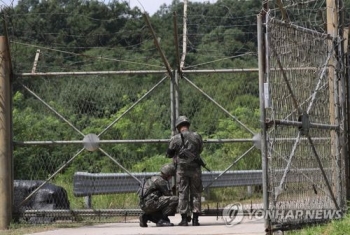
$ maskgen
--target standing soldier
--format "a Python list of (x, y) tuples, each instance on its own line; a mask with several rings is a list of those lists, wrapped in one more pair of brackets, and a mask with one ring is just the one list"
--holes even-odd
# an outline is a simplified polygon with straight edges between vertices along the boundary
[(190, 124), (190, 120), (185, 116), (179, 116), (176, 121), (175, 125), (179, 133), (175, 135), (171, 138), (167, 152), (167, 157), (173, 158), (177, 165), (177, 181), (176, 179), (179, 195), (179, 203), (178, 208), (182, 218), (181, 222), (177, 225), (182, 226), (188, 226), (187, 214), (193, 213), (192, 226), (199, 226), (198, 217), (201, 211), (201, 194), (203, 190), (201, 175), (201, 160), (200, 155), (203, 149), (203, 144), (202, 137), (197, 133), (189, 130)]
[(157, 227), (168, 226), (173, 226), (168, 217), (170, 215), (175, 215), (178, 204), (178, 196), (171, 196), (171, 191), (169, 185), (169, 181), (173, 175), (174, 176), (176, 172), (175, 167), (173, 163), (162, 166), (160, 175), (153, 176), (149, 178), (144, 180), (137, 193), (138, 193), (140, 200), (140, 207), (144, 213), (140, 215), (139, 219), (140, 221), (140, 227), (148, 227), (146, 222), (151, 221), (155, 223)]

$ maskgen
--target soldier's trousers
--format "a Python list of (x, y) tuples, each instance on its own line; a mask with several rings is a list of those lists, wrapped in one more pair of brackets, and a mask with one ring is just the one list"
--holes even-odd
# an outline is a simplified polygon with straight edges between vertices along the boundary
[(166, 216), (175, 214), (178, 205), (178, 201), (179, 201), (177, 196), (163, 196), (159, 197), (155, 196), (150, 196), (152, 197), (148, 197), (142, 202), (140, 202), (140, 208), (147, 214), (156, 214), (161, 213), (161, 214)]
[(177, 180), (179, 196), (179, 203), (178, 208), (180, 214), (186, 214), (189, 212), (197, 213), (201, 212), (201, 194), (203, 190), (201, 175), (202, 175), (201, 170), (199, 166), (195, 167), (181, 166), (180, 164), (177, 171)]

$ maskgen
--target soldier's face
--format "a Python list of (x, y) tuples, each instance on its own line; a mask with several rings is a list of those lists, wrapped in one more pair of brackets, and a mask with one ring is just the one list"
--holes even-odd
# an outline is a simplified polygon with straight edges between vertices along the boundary
[(180, 133), (184, 131), (188, 131), (189, 127), (188, 129), (188, 126), (180, 126), (178, 129), (178, 130)]

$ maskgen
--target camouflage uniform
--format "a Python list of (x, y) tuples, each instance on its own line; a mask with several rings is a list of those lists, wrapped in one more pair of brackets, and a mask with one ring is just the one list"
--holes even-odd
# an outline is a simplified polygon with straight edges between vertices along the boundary
[(147, 227), (147, 220), (154, 222), (158, 226), (173, 226), (168, 217), (168, 215), (175, 215), (178, 204), (178, 196), (172, 196), (168, 181), (169, 177), (174, 176), (176, 171), (173, 163), (162, 166), (161, 171), (161, 175), (155, 176), (145, 179), (137, 193), (138, 193), (140, 200), (139, 205), (144, 213), (140, 215), (140, 227)]
[[(196, 156), (200, 155), (203, 149), (203, 143), (202, 138), (197, 132), (186, 131), (175, 135), (172, 137), (168, 149), (168, 157), (173, 157), (175, 162), (177, 163), (177, 179), (176, 179), (179, 195), (179, 204), (178, 208), (180, 214), (187, 214), (192, 210), (193, 213), (200, 213), (201, 209), (201, 194), (203, 190), (201, 175), (201, 166), (197, 163), (189, 159), (180, 158), (179, 153), (180, 152), (184, 142), (188, 150)], [(184, 136), (182, 141), (181, 133)]]
[(144, 199), (140, 198), (140, 208), (147, 214), (155, 214), (159, 213), (166, 216), (175, 214), (178, 203), (178, 196), (172, 196), (169, 187), (169, 182), (164, 179), (160, 176), (152, 176), (151, 178), (147, 179), (144, 186), (143, 194), (143, 198)]

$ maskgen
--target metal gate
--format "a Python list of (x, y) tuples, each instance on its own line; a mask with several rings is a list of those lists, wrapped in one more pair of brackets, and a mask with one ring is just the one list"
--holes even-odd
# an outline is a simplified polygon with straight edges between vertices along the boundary
[[(245, 45), (240, 45), (236, 48), (232, 35), (241, 35), (222, 26), (218, 32), (213, 31), (213, 38), (205, 39), (199, 50), (188, 54), (193, 63), (186, 67), (182, 67), (184, 60), (172, 67), (167, 63), (165, 54), (155, 53), (153, 45), (161, 52), (159, 43), (160, 39), (147, 30), (152, 27), (137, 22), (140, 28), (136, 30), (141, 36), (145, 47), (150, 53), (150, 57), (129, 59), (119, 47), (100, 50), (98, 44), (86, 53), (100, 53), (107, 56), (95, 57), (54, 49), (49, 46), (35, 46), (18, 43), (18, 45), (26, 47), (35, 55), (34, 66), (31, 61), (21, 62), (14, 73), (15, 77), (13, 90), (14, 96), (13, 120), (14, 162), (16, 179), (37, 181), (35, 187), (31, 187), (25, 198), (20, 198), (15, 202), (16, 209), (25, 206), (26, 211), (17, 211), (23, 219), (39, 217), (55, 219), (70, 216), (75, 220), (82, 221), (81, 216), (97, 218), (101, 222), (117, 222), (110, 216), (134, 216), (140, 213), (137, 195), (126, 184), (126, 191), (117, 193), (110, 182), (114, 180), (129, 182), (130, 176), (136, 183), (140, 180), (138, 176), (158, 171), (163, 164), (172, 161), (164, 157), (170, 137), (175, 133), (174, 123), (177, 116), (186, 114), (191, 120), (191, 129), (200, 133), (205, 141), (205, 147), (202, 157), (214, 174), (206, 176), (203, 210), (211, 208), (222, 208), (239, 200), (250, 209), (253, 202), (261, 208), (261, 185), (256, 178), (261, 169), (261, 161), (260, 152), (254, 146), (260, 138), (252, 138), (260, 132), (259, 119), (259, 104), (258, 69), (250, 69), (256, 66), (255, 32), (250, 32)], [(58, 208), (54, 210), (45, 208), (33, 208), (31, 204), (49, 182), (66, 189), (71, 208)], [(86, 198), (74, 193), (74, 176), (78, 171), (83, 175), (100, 174), (100, 178), (104, 179), (99, 186), (100, 191)], [(255, 27), (255, 13), (247, 15), (247, 20)], [(168, 35), (162, 35), (161, 43), (173, 43), (173, 38), (169, 41)], [(193, 59), (201, 53), (207, 55), (203, 61)], [(15, 43), (12, 58), (20, 57)], [(198, 22), (198, 15), (189, 16), (185, 19)], [(63, 68), (60, 63), (66, 58), (70, 61)], [(106, 176), (117, 173), (119, 178), (111, 179)], [(222, 178), (226, 178), (224, 184), (217, 184)], [(227, 14), (228, 19), (234, 19), (235, 15)], [(179, 57), (179, 45), (174, 54)], [(107, 71), (98, 71), (101, 67), (110, 69)], [(237, 175), (243, 175), (244, 180), (237, 179)], [(135, 48), (139, 50), (144, 49), (138, 44)], [(88, 183), (82, 187), (95, 187)], [(236, 170), (245, 170), (245, 172), (232, 172)], [(221, 46), (222, 42), (226, 42), (226, 46)]]
[[(48, 140), (44, 133), (40, 133), (40, 127), (32, 123), (33, 140), (19, 140), (15, 132), (15, 140), (17, 153), (24, 151), (38, 151), (37, 169), (28, 169), (28, 175), (32, 175), (32, 180), (43, 180), (41, 185), (33, 191), (18, 205), (26, 205), (46, 183), (55, 183), (67, 189), (73, 211), (77, 209), (75, 214), (84, 213), (83, 198), (77, 198), (74, 194), (72, 178), (75, 172), (69, 172), (73, 169), (80, 171), (92, 173), (126, 173), (125, 179), (131, 176), (137, 182), (141, 178), (135, 176), (142, 172), (157, 172), (161, 165), (170, 161), (165, 155), (171, 129), (166, 133), (161, 133), (156, 129), (165, 126), (171, 127), (171, 117), (183, 114), (181, 104), (194, 105), (192, 101), (199, 100), (203, 104), (195, 104), (191, 109), (199, 108), (192, 113), (187, 114), (193, 123), (193, 130), (202, 125), (211, 125), (216, 129), (232, 128), (241, 131), (228, 135), (221, 133), (203, 134), (206, 145), (203, 157), (213, 172), (211, 179), (205, 187), (205, 198), (213, 200), (207, 207), (215, 208), (217, 203), (221, 203), (220, 208), (237, 200), (237, 194), (223, 186), (215, 191), (210, 189), (214, 181), (218, 180), (230, 170), (255, 170), (260, 168), (260, 159), (258, 151), (253, 146), (252, 138), (258, 127), (256, 120), (255, 130), (251, 129), (215, 100), (215, 89), (208, 87), (202, 89), (198, 86), (202, 78), (197, 79), (193, 74), (185, 75), (181, 78), (164, 76), (157, 79), (155, 75), (148, 83), (149, 87), (140, 96), (137, 100), (129, 104), (126, 109), (116, 113), (109, 118), (107, 123), (101, 123), (92, 116), (86, 114), (75, 120), (67, 117), (71, 115), (63, 109), (59, 110), (59, 104), (50, 100), (54, 94), (61, 94), (67, 88), (57, 86), (54, 93), (39, 90), (35, 87), (26, 86), (25, 74), (18, 78), (21, 93), (34, 97), (41, 110), (39, 116), (52, 121), (44, 128), (56, 128), (50, 126), (62, 122), (67, 128), (65, 133), (57, 133)], [(98, 214), (100, 209), (110, 210), (110, 215), (122, 215), (126, 213), (131, 216), (138, 213), (137, 195), (129, 191), (115, 195), (107, 179), (101, 186), (104, 192), (92, 196), (91, 208)], [(73, 87), (87, 81), (92, 82), (97, 78), (77, 76), (73, 79), (68, 76), (51, 77), (39, 76), (35, 79), (31, 74), (27, 74), (32, 77), (31, 82), (38, 80), (51, 86), (53, 81), (57, 79), (69, 83)], [(221, 74), (217, 72), (216, 78), (211, 78), (212, 82), (228, 82), (232, 79), (227, 72)], [(150, 126), (155, 129), (152, 139), (142, 139), (142, 131), (147, 131), (144, 126)], [(112, 197), (120, 197), (120, 204), (112, 206), (102, 203), (104, 197), (109, 197), (108, 201), (113, 201)], [(203, 116), (207, 110), (208, 123), (197, 122), (202, 116), (196, 116), (194, 112), (200, 112)], [(99, 78), (100, 81), (110, 79), (128, 80), (128, 76), (123, 76), (116, 78), (110, 77)], [(87, 101), (92, 105), (91, 99), (98, 94), (98, 90), (87, 95)], [(137, 163), (138, 159), (146, 162), (147, 169), (140, 169)], [(245, 181), (249, 182), (250, 176), (252, 185), (256, 185), (254, 176), (248, 173)], [(158, 123), (164, 114), (169, 117), (169, 123)], [(216, 193), (223, 193), (225, 200), (215, 201)], [(29, 207), (28, 216), (38, 213), (42, 216), (43, 210), (32, 211)], [(55, 160), (50, 154), (56, 153), (58, 149), (62, 149), (62, 156), (56, 156)], [(57, 217), (61, 212), (47, 211), (49, 216)], [(164, 107), (159, 107), (151, 104), (158, 103), (159, 99), (163, 99)], [(246, 185), (237, 189), (243, 195), (247, 192)], [(239, 165), (243, 158), (249, 159), (243, 165)], [(235, 181), (234, 175), (230, 176), (226, 181)], [(126, 96), (126, 94), (120, 93), (116, 96)], [(41, 156), (40, 153), (47, 153), (47, 156)], [(15, 118), (23, 118), (22, 114)], [(206, 93), (207, 88), (212, 94)], [(80, 94), (77, 92), (69, 96)], [(219, 148), (221, 153), (216, 153)], [(70, 156), (68, 151), (73, 151)], [(172, 108), (169, 104), (175, 104)]]
[[(267, 15), (266, 24), (262, 25), (262, 17), (258, 21), (260, 64), (260, 100), (262, 117), (263, 143), (264, 200), (266, 216), (266, 226), (268, 230), (285, 229), (290, 229), (304, 224), (325, 221), (342, 217), (346, 204), (345, 182), (344, 129), (344, 82), (342, 62), (339, 58), (340, 39), (289, 23), (282, 22)], [(266, 57), (266, 65), (262, 64)]]

